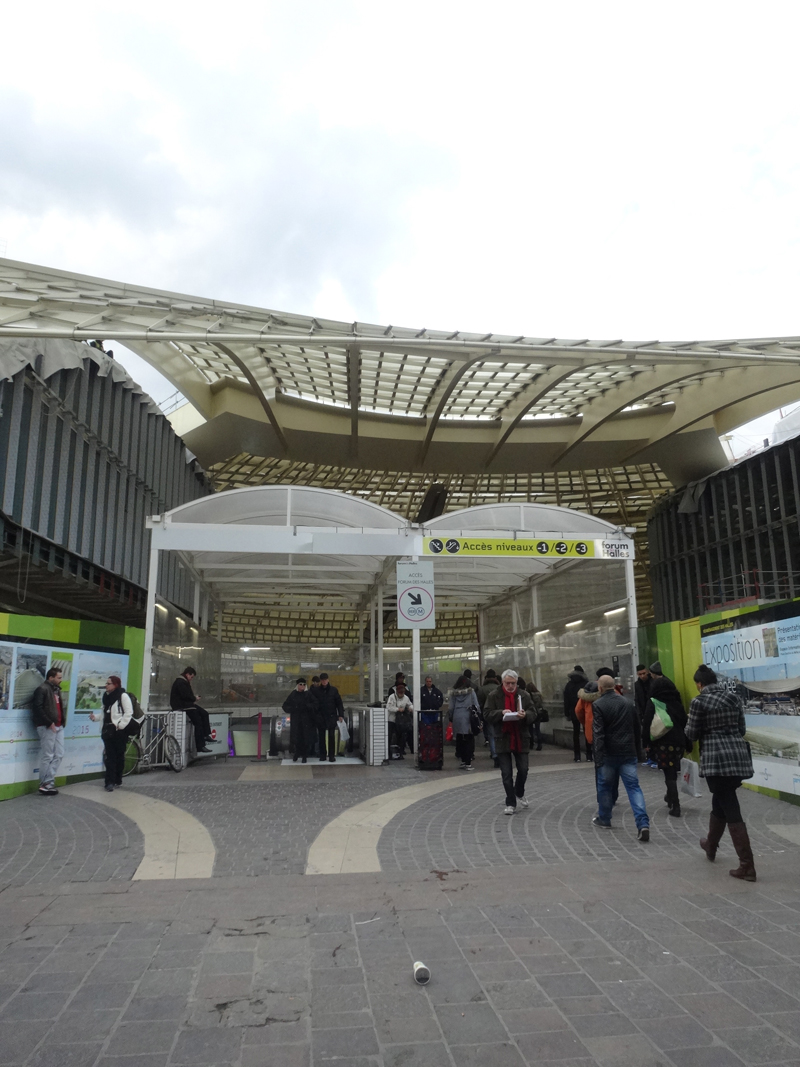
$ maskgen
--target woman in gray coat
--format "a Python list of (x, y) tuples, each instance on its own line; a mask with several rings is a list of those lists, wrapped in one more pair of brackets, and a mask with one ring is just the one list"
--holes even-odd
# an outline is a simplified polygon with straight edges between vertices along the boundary
[(480, 708), (476, 693), (469, 680), (463, 674), (457, 681), (449, 696), (449, 719), (452, 724), (456, 745), (456, 754), (461, 760), (459, 769), (471, 770), (474, 757), (475, 739), (472, 729), (472, 716), (474, 712), (480, 720)]

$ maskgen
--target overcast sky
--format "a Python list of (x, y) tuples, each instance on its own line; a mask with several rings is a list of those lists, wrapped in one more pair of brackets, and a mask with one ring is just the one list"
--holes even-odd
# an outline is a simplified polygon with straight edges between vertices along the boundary
[[(359, 2), (91, 3), (55, 4), (9, 5), (3, 16), (3, 59), (0, 65), (0, 246), (10, 258), (276, 309), (408, 326), (564, 337), (681, 340), (799, 334), (797, 296), (800, 267), (800, 147), (796, 4), (569, 2)], [(155, 380), (142, 383), (160, 400), (171, 390)]]

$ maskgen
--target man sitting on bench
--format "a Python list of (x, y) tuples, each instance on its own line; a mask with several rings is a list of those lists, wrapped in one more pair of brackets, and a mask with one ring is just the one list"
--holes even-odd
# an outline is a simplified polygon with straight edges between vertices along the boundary
[(213, 751), (207, 747), (207, 742), (213, 740), (208, 712), (198, 705), (191, 683), (197, 672), (192, 666), (186, 666), (181, 674), (173, 683), (170, 695), (170, 707), (176, 711), (184, 711), (194, 728), (195, 736), (196, 752), (208, 754)]

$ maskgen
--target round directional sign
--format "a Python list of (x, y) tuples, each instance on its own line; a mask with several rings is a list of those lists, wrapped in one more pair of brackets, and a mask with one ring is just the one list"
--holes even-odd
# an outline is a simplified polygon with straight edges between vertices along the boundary
[(434, 601), (429, 591), (422, 587), (411, 586), (404, 589), (398, 599), (398, 624), (402, 625), (401, 620), (418, 625), (430, 616), (434, 609)]

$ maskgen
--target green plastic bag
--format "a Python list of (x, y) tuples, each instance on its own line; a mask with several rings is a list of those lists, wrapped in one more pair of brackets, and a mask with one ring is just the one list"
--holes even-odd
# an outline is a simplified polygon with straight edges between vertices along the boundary
[(660, 700), (651, 698), (654, 708), (654, 715), (650, 727), (650, 736), (651, 740), (656, 740), (671, 730), (674, 724), (667, 711), (666, 705)]

